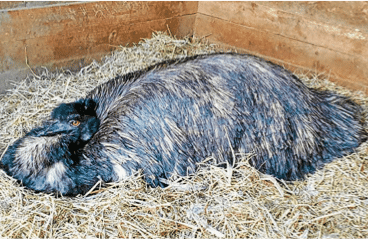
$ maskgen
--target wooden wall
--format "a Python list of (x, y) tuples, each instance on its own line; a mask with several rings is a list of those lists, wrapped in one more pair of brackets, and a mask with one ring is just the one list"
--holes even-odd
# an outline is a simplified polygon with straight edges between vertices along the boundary
[(0, 76), (0, 90), (9, 87), (8, 81), (28, 69), (27, 62), (30, 67), (45, 66), (52, 68), (65, 66), (71, 69), (77, 69), (81, 66), (86, 64), (92, 59), (99, 59), (110, 51), (120, 45), (124, 45), (138, 42), (142, 38), (149, 38), (153, 31), (165, 31), (169, 28), (174, 35), (181, 37), (192, 35), (198, 2), (145, 2), (126, 2), (56, 2), (45, 2), (46, 6), (44, 5), (34, 7), (35, 1), (31, 7), (23, 6), (23, 2), (1, 2), (0, 8), (0, 32), (0, 71), (3, 77)]
[(10, 80), (23, 79), (29, 67), (46, 66), (52, 69), (56, 67), (65, 67), (69, 69), (77, 69), (86, 64), (92, 59), (99, 59), (117, 46), (137, 42), (142, 38), (150, 37), (153, 31), (165, 31), (168, 27), (175, 36), (182, 37), (193, 34), (223, 46), (254, 54), (284, 65), (290, 69), (299, 68), (308, 71), (324, 72), (341, 85), (368, 92), (368, 2), (195, 2), (64, 2), (30, 2), (0, 2), (0, 92), (4, 92), (9, 85)]
[(307, 70), (322, 72), (331, 75), (331, 79), (336, 81), (341, 85), (354, 89), (367, 91), (368, 83), (368, 2), (363, 2), (199, 2), (194, 34), (198, 36), (206, 36), (210, 41), (225, 46), (235, 47), (239, 50), (262, 56), (278, 63), (285, 64), (285, 66), (303, 68)]

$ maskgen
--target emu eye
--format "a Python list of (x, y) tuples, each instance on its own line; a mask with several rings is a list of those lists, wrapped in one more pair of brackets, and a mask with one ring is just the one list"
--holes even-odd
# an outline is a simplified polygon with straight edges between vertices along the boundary
[(71, 125), (76, 127), (80, 125), (80, 121), (76, 120), (72, 120), (70, 121)]

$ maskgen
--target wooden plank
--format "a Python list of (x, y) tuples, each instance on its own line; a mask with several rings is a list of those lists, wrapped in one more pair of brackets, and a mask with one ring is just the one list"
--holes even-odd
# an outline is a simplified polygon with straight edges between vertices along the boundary
[[(149, 37), (153, 31), (167, 30), (167, 24), (173, 33), (180, 37), (191, 33), (193, 28), (195, 14), (197, 10), (198, 2), (86, 2), (82, 3), (27, 9), (18, 9), (0, 12), (0, 72), (13, 69), (26, 67), (25, 62), (26, 56), (30, 66), (58, 66), (58, 63), (63, 63), (83, 58), (90, 58), (98, 55), (105, 54), (116, 46), (139, 41), (142, 37)], [(182, 26), (182, 24), (193, 24), (189, 26)]]
[(267, 7), (280, 10), (284, 12), (292, 13), (317, 22), (325, 23), (339, 27), (344, 26), (353, 29), (359, 29), (363, 31), (367, 32), (368, 18), (368, 1), (263, 1), (261, 2), (256, 2), (258, 5), (267, 6)]
[(260, 55), (265, 58), (271, 59), (277, 63), (285, 63), (286, 67), (289, 63), (292, 66), (312, 70), (310, 71), (324, 72), (331, 75), (332, 79), (338, 80), (340, 84), (347, 86), (353, 89), (362, 90), (367, 92), (367, 85), (368, 73), (367, 68), (368, 62), (367, 58), (360, 56), (346, 54), (323, 47), (307, 43), (270, 32), (252, 28), (210, 16), (198, 14), (195, 25), (195, 35), (200, 36), (206, 36), (209, 41), (221, 44), (225, 44), (247, 50), (250, 53)]
[[(193, 27), (195, 20), (195, 15), (186, 15), (188, 16), (183, 16), (166, 19), (162, 19), (145, 22), (136, 23), (131, 25), (121, 25), (117, 31), (124, 32), (124, 36), (118, 41), (114, 40), (109, 43), (105, 43), (103, 41), (89, 45), (88, 48), (83, 48), (83, 39), (78, 39), (77, 43), (71, 37), (70, 42), (65, 43), (68, 39), (62, 39), (61, 45), (58, 49), (57, 45), (51, 49), (54, 54), (52, 60), (47, 56), (45, 56), (35, 48), (31, 50), (27, 50), (27, 55), (35, 55), (36, 59), (40, 59), (48, 66), (68, 67), (68, 69), (78, 69), (82, 66), (87, 64), (93, 59), (99, 60), (109, 52), (116, 49), (120, 45), (125, 45), (139, 42), (143, 38), (150, 38), (153, 31), (166, 31), (169, 29), (172, 34), (181, 37), (189, 35), (193, 35)], [(29, 40), (30, 44), (37, 44), (36, 40)]]
[[(317, 3), (309, 2), (293, 2), (289, 3), (281, 2), (199, 2), (198, 8), (198, 12), (203, 15), (212, 16), (233, 23), (282, 36), (289, 38), (351, 55), (355, 55), (368, 57), (368, 33), (366, 25), (358, 27), (344, 22), (349, 22), (348, 18), (353, 16), (347, 15), (343, 18), (344, 14), (340, 14), (340, 19), (335, 17), (334, 22), (326, 23), (326, 17), (317, 16), (317, 14), (323, 15), (322, 13), (329, 11), (337, 11), (338, 7), (352, 8), (351, 3), (341, 2), (321, 2)], [(359, 18), (364, 20), (367, 16), (368, 7), (364, 8), (367, 3), (361, 2), (354, 3), (355, 11), (366, 15)], [(322, 4), (317, 10), (306, 11), (303, 15), (302, 9), (316, 7)], [(299, 7), (298, 15), (293, 13), (291, 6)], [(279, 10), (277, 7), (282, 7), (289, 11)], [(368, 19), (364, 22), (368, 25)], [(308, 15), (308, 13), (313, 13), (313, 15)]]

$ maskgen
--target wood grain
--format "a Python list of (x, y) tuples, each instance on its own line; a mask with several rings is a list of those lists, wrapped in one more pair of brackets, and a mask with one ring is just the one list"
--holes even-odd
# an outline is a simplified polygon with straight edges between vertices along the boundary
[(234, 47), (270, 59), (275, 62), (311, 71), (323, 72), (339, 83), (352, 89), (367, 91), (368, 81), (368, 34), (363, 30), (352, 29), (348, 26), (331, 25), (311, 20), (314, 16), (305, 16), (283, 11), (254, 2), (199, 2), (194, 34), (198, 36), (205, 36), (211, 42)]
[(197, 6), (197, 2), (90, 2), (86, 3), (75, 3), (56, 6), (25, 9), (16, 9), (0, 12), (0, 72), (16, 68), (26, 67), (25, 61), (26, 57), (31, 67), (43, 65), (50, 66), (59, 66), (71, 61), (92, 58), (105, 54), (119, 45), (131, 44), (145, 37), (149, 37), (153, 31), (165, 30), (169, 27), (172, 33), (180, 37), (192, 34)]

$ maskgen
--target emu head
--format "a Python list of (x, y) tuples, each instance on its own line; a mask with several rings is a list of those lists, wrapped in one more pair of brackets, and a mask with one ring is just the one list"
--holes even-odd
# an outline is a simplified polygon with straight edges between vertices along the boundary
[(84, 143), (91, 139), (94, 134), (98, 130), (100, 122), (96, 115), (96, 104), (93, 100), (89, 99), (82, 99), (72, 103), (64, 104), (64, 103), (60, 105), (52, 111), (51, 116), (51, 120), (45, 123), (45, 127), (41, 128), (37, 133), (37, 136), (46, 136), (53, 137), (58, 136), (67, 143), (72, 144), (76, 144), (77, 147), (82, 143)]
[(50, 120), (43, 122), (43, 125), (34, 129), (27, 133), (24, 137), (19, 139), (12, 145), (8, 149), (0, 162), (0, 167), (9, 175), (23, 182), (24, 185), (37, 191), (55, 192), (59, 192), (63, 194), (69, 194), (71, 189), (75, 186), (75, 180), (71, 178), (72, 173), (78, 161), (78, 150), (82, 149), (98, 130), (100, 122), (96, 115), (96, 103), (90, 99), (82, 99), (72, 103), (60, 105), (52, 111)]

